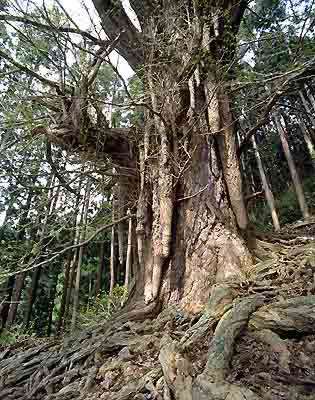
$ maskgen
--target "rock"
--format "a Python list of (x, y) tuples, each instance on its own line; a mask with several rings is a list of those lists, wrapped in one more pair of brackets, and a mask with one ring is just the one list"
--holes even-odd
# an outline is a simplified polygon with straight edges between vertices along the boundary
[(311, 360), (306, 354), (305, 355), (302, 351), (299, 355), (300, 360), (304, 368), (308, 368), (310, 367), (312, 363), (311, 364)]
[(130, 352), (128, 347), (124, 347), (118, 354), (118, 358), (125, 361), (131, 360), (133, 357), (133, 356)]
[(161, 392), (162, 392), (165, 384), (164, 381), (164, 377), (162, 377), (157, 381), (156, 385), (156, 389)]
[(111, 371), (107, 373), (106, 374), (104, 377), (102, 383), (101, 381), (101, 386), (106, 390), (110, 389), (110, 388), (113, 384), (115, 379), (117, 376), (117, 372)]
[(105, 400), (109, 399), (109, 397), (111, 393), (109, 392), (103, 392), (103, 393), (100, 398), (100, 399)]
[(102, 366), (99, 368), (98, 375), (97, 377), (100, 378), (105, 377), (106, 373), (110, 371), (121, 371), (123, 365), (124, 364), (120, 361), (114, 360), (116, 361), (106, 363)]
[(305, 344), (305, 349), (307, 352), (314, 353), (315, 351), (315, 341), (312, 341)]

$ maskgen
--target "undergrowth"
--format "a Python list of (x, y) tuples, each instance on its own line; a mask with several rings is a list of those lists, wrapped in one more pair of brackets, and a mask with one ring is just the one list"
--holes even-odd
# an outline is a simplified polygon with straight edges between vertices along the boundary
[(90, 299), (87, 305), (83, 306), (80, 310), (80, 314), (78, 319), (79, 325), (83, 327), (96, 324), (104, 321), (110, 318), (111, 315), (121, 307), (123, 302), (127, 297), (127, 292), (124, 286), (115, 286), (111, 295), (103, 291), (99, 296)]

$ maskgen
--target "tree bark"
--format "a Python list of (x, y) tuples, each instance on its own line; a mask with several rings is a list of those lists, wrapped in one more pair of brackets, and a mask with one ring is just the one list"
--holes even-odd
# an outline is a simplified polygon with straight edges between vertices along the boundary
[(28, 330), (32, 315), (32, 311), (33, 307), (36, 297), (37, 290), (41, 272), (41, 267), (39, 267), (33, 272), (32, 277), (31, 286), (29, 289), (28, 294), (28, 298), (26, 310), (24, 318), (24, 330)]
[(305, 220), (309, 219), (310, 216), (307, 204), (305, 198), (303, 189), (302, 184), (298, 175), (292, 155), (289, 146), (286, 132), (282, 125), (279, 115), (275, 113), (274, 116), (275, 123), (278, 131), (284, 152), (285, 156), (287, 160), (290, 172), (299, 203), (300, 209)]
[(267, 176), (266, 176), (261, 157), (256, 143), (255, 136), (253, 135), (251, 139), (255, 153), (256, 158), (259, 171), (266, 200), (269, 207), (274, 227), (275, 231), (279, 231), (280, 230), (280, 226), (278, 216), (275, 205), (274, 197), (269, 184)]

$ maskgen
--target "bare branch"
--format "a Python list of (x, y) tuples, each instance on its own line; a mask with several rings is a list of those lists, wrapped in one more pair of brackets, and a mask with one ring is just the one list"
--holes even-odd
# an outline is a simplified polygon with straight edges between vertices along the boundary
[(71, 250), (85, 246), (88, 244), (96, 237), (105, 230), (124, 221), (135, 217), (135, 214), (131, 214), (123, 217), (117, 220), (103, 226), (96, 230), (89, 238), (84, 241), (80, 243), (69, 246), (65, 248), (59, 252), (55, 254), (50, 258), (37, 264), (23, 269), (18, 271), (6, 274), (0, 274), (0, 279), (6, 278), (17, 275), (17, 274), (22, 273), (28, 272), (35, 269), (43, 266), (50, 263), (62, 255), (66, 253)]
[(31, 25), (37, 28), (42, 31), (42, 30), (47, 31), (57, 31), (63, 33), (68, 33), (77, 34), (90, 40), (96, 44), (104, 46), (108, 44), (108, 41), (101, 40), (87, 32), (76, 28), (66, 27), (59, 27), (51, 23), (49, 25), (41, 23), (25, 17), (16, 16), (3, 14), (0, 14), (0, 20), (7, 21), (23, 23), (27, 25)]
[(46, 158), (54, 174), (58, 179), (61, 185), (62, 186), (67, 190), (72, 193), (76, 195), (76, 196), (80, 196), (80, 194), (69, 185), (64, 178), (59, 172), (53, 160), (52, 155), (52, 151), (51, 144), (47, 139), (46, 148)]
[(30, 69), (24, 65), (15, 60), (10, 56), (4, 52), (0, 49), (0, 57), (4, 58), (5, 59), (20, 70), (40, 81), (40, 82), (56, 89), (56, 90), (60, 90), (59, 85), (58, 83), (50, 80), (38, 74)]

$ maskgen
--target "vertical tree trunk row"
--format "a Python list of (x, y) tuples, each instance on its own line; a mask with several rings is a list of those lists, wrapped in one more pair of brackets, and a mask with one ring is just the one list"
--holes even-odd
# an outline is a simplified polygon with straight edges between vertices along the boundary
[(310, 216), (307, 204), (305, 198), (303, 188), (291, 152), (287, 138), (286, 132), (281, 122), (279, 114), (274, 113), (274, 119), (280, 138), (284, 152), (289, 168), (291, 176), (297, 196), (299, 205), (304, 219), (307, 220)]
[(259, 171), (266, 200), (270, 210), (273, 223), (275, 231), (279, 231), (280, 229), (280, 225), (277, 212), (276, 210), (274, 197), (272, 191), (271, 191), (269, 182), (265, 172), (260, 154), (257, 146), (256, 141), (254, 136), (251, 137), (253, 138), (251, 138), (256, 158)]
[[(76, 273), (76, 277), (74, 293), (73, 307), (71, 325), (71, 332), (73, 332), (75, 328), (76, 324), (79, 305), (80, 284), (81, 270), (82, 262), (83, 258), (84, 246), (81, 246), (79, 249), (78, 261)], [(91, 181), (89, 178), (86, 185), (84, 203), (82, 208), (81, 227), (81, 231), (79, 241), (80, 244), (85, 240), (87, 221), (90, 201), (91, 185)]]
[[(46, 186), (48, 190), (47, 199), (47, 203), (43, 206), (43, 210), (39, 210), (38, 223), (43, 214), (45, 215), (43, 223), (39, 225), (38, 232), (38, 240), (39, 246), (42, 246), (44, 241), (48, 225), (49, 218), (51, 209), (51, 205), (53, 200), (53, 188), (55, 180), (55, 176), (51, 175), (47, 182)], [(25, 312), (24, 319), (24, 329), (28, 329), (30, 323), (33, 307), (36, 297), (37, 289), (42, 269), (42, 267), (38, 267), (33, 271), (32, 276), (31, 286), (29, 289), (28, 299)]]

